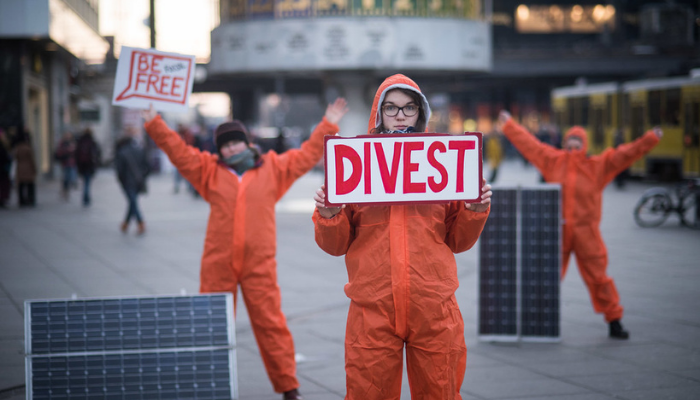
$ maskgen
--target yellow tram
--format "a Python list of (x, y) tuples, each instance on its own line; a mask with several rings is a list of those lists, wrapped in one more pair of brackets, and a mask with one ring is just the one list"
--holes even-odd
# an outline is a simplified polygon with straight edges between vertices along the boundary
[(665, 131), (661, 143), (646, 156), (635, 163), (630, 170), (635, 175), (670, 180), (682, 178), (700, 177), (700, 73), (685, 77), (651, 79), (618, 83), (584, 84), (554, 89), (551, 94), (552, 108), (555, 120), (563, 132), (574, 125), (584, 126), (588, 134), (590, 154), (596, 154), (619, 143), (620, 138), (625, 142), (632, 141), (654, 126), (659, 126)]

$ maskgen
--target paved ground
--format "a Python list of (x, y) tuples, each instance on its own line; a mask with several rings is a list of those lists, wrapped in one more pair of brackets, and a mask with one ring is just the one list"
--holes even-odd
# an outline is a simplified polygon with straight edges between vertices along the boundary
[[(573, 265), (562, 287), (562, 342), (555, 344), (498, 344), (477, 341), (477, 250), (457, 255), (461, 285), (457, 294), (466, 325), (465, 335), (469, 351), (467, 371), (462, 391), (464, 399), (562, 399), (583, 400), (606, 399), (700, 399), (700, 231), (688, 230), (671, 221), (656, 229), (637, 228), (632, 217), (632, 207), (648, 184), (632, 183), (623, 191), (610, 187), (606, 190), (602, 228), (610, 253), (610, 273), (616, 280), (626, 311), (624, 322), (633, 335), (629, 341), (610, 341), (601, 316), (594, 314), (581, 279)], [(208, 212), (207, 204), (184, 193), (173, 194), (171, 175), (151, 178), (149, 195), (141, 200), (149, 230), (145, 236), (123, 235), (117, 230), (126, 205), (110, 169), (98, 173), (94, 189), (94, 205), (86, 210), (79, 205), (77, 190), (68, 204), (60, 200), (57, 181), (39, 184), (37, 208), (0, 210), (0, 398), (24, 399), (23, 302), (28, 299), (165, 294), (196, 293), (198, 288), (198, 268)], [(319, 250), (313, 240), (311, 195), (321, 182), (321, 175), (311, 173), (300, 180), (278, 206), (279, 281), (283, 296), (283, 306), (295, 339), (301, 390), (309, 400), (342, 399), (344, 395), (343, 340), (348, 301), (342, 290), (347, 279), (342, 258), (333, 258)], [(260, 400), (277, 399), (265, 374), (244, 308), (240, 306), (237, 324), (240, 399)], [(538, 178), (533, 169), (512, 161), (503, 165), (500, 177), (502, 184), (534, 184)], [(404, 399), (410, 398), (408, 384), (404, 383)]]

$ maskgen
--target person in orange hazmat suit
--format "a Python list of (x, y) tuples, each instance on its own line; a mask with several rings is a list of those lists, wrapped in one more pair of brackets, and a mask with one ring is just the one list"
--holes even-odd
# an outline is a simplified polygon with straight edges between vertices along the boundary
[(585, 130), (579, 126), (572, 127), (566, 134), (562, 145), (563, 149), (557, 149), (539, 141), (524, 128), (515, 122), (507, 111), (500, 111), (499, 122), (505, 135), (521, 154), (539, 170), (546, 182), (562, 184), (563, 248), (561, 278), (565, 276), (571, 252), (575, 254), (578, 267), (583, 280), (587, 286), (595, 311), (604, 314), (605, 320), (609, 325), (609, 337), (619, 339), (628, 339), (629, 333), (620, 323), (623, 313), (623, 308), (620, 304), (619, 295), (613, 280), (606, 273), (608, 261), (606, 248), (599, 229), (602, 211), (602, 193), (607, 184), (613, 180), (617, 174), (624, 170), (658, 144), (663, 134), (660, 128), (655, 128), (633, 142), (609, 149), (598, 155), (587, 157), (587, 138)]
[[(349, 279), (344, 291), (351, 300), (346, 327), (345, 358), (347, 400), (398, 400), (401, 395), (404, 346), (406, 353), (406, 363), (412, 399), (440, 400), (461, 399), (460, 390), (466, 367), (466, 351), (463, 320), (454, 294), (459, 284), (454, 253), (466, 251), (474, 245), (482, 231), (489, 213), (491, 198), (490, 186), (484, 183), (480, 202), (468, 204), (460, 200), (436, 204), (373, 205), (348, 204), (341, 207), (324, 207), (325, 195), (323, 186), (315, 195), (316, 207), (313, 217), (316, 243), (326, 252), (335, 256), (344, 255)], [(369, 122), (368, 133), (424, 132), (431, 113), (428, 102), (416, 83), (404, 75), (393, 75), (385, 80), (376, 92)]]
[(337, 124), (348, 110), (344, 99), (340, 98), (327, 107), (324, 117), (307, 140), (297, 149), (289, 150), (280, 155), (272, 151), (259, 155), (249, 143), (249, 135), (244, 125), (238, 121), (226, 122), (216, 127), (215, 140), (218, 150), (217, 156), (187, 145), (179, 135), (168, 127), (152, 108), (144, 113), (146, 131), (181, 173), (211, 206), (201, 263), (200, 292), (232, 292), (235, 300), (238, 286), (240, 285), (255, 336), (269, 377), (276, 392), (284, 394), (284, 399), (301, 399), (298, 388), (293, 340), (281, 308), (281, 300), (276, 271), (276, 236), (275, 205), (296, 180), (315, 166), (322, 156), (324, 136), (338, 133)]

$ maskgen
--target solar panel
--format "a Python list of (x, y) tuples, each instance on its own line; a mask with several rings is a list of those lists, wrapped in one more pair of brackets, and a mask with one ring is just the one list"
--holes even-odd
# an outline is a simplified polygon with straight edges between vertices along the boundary
[(237, 383), (232, 295), (227, 293), (185, 296), (134, 297), (69, 300), (37, 300), (25, 302), (25, 326), (27, 399), (237, 399)]
[(494, 188), (490, 215), (480, 238), (479, 274), (479, 338), (483, 340), (506, 341), (556, 341), (559, 337), (559, 274), (561, 251), (561, 230), (560, 185), (540, 185), (535, 187)]

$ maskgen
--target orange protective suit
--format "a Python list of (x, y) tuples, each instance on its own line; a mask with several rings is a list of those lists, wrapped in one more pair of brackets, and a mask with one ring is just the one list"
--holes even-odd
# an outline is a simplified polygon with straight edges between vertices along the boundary
[(281, 301), (276, 272), (276, 236), (275, 205), (296, 180), (311, 169), (323, 157), (323, 135), (334, 134), (340, 129), (324, 118), (301, 148), (290, 150), (280, 155), (271, 151), (261, 156), (261, 165), (247, 171), (241, 176), (220, 162), (219, 157), (187, 145), (176, 132), (170, 130), (160, 116), (145, 124), (147, 132), (182, 174), (211, 206), (201, 265), (201, 292), (232, 292), (235, 300), (238, 285), (240, 285), (255, 336), (269, 377), (276, 392), (283, 392), (298, 388), (293, 340), (281, 308)]
[[(347, 400), (400, 400), (404, 344), (406, 348), (408, 376), (413, 399), (432, 400), (462, 399), (459, 392), (464, 376), (466, 364), (466, 350), (463, 321), (454, 293), (458, 286), (456, 263), (453, 253), (466, 251), (475, 244), (486, 222), (488, 211), (480, 213), (465, 209), (465, 202), (456, 201), (442, 204), (424, 204), (373, 206), (349, 204), (336, 216), (327, 220), (316, 210), (313, 216), (316, 243), (326, 252), (335, 256), (345, 255), (349, 281), (344, 291), (351, 300), (346, 328), (345, 353)], [(387, 79), (380, 87), (375, 97), (369, 129), (374, 129), (380, 95), (399, 83), (420, 90), (415, 83), (400, 74)]]
[(565, 276), (571, 251), (575, 254), (580, 273), (588, 288), (594, 309), (598, 313), (603, 313), (607, 322), (622, 319), (623, 308), (619, 303), (619, 296), (613, 280), (606, 273), (608, 261), (606, 248), (599, 230), (602, 208), (602, 193), (607, 184), (618, 174), (649, 151), (659, 142), (659, 138), (651, 131), (633, 142), (606, 150), (599, 155), (587, 156), (587, 137), (584, 129), (577, 126), (571, 128), (566, 134), (564, 140), (569, 136), (576, 136), (582, 140), (583, 146), (581, 150), (571, 151), (557, 149), (538, 140), (524, 128), (511, 119), (502, 127), (506, 136), (523, 156), (539, 170), (546, 182), (562, 184), (562, 208), (564, 221), (562, 269), (561, 278)]

